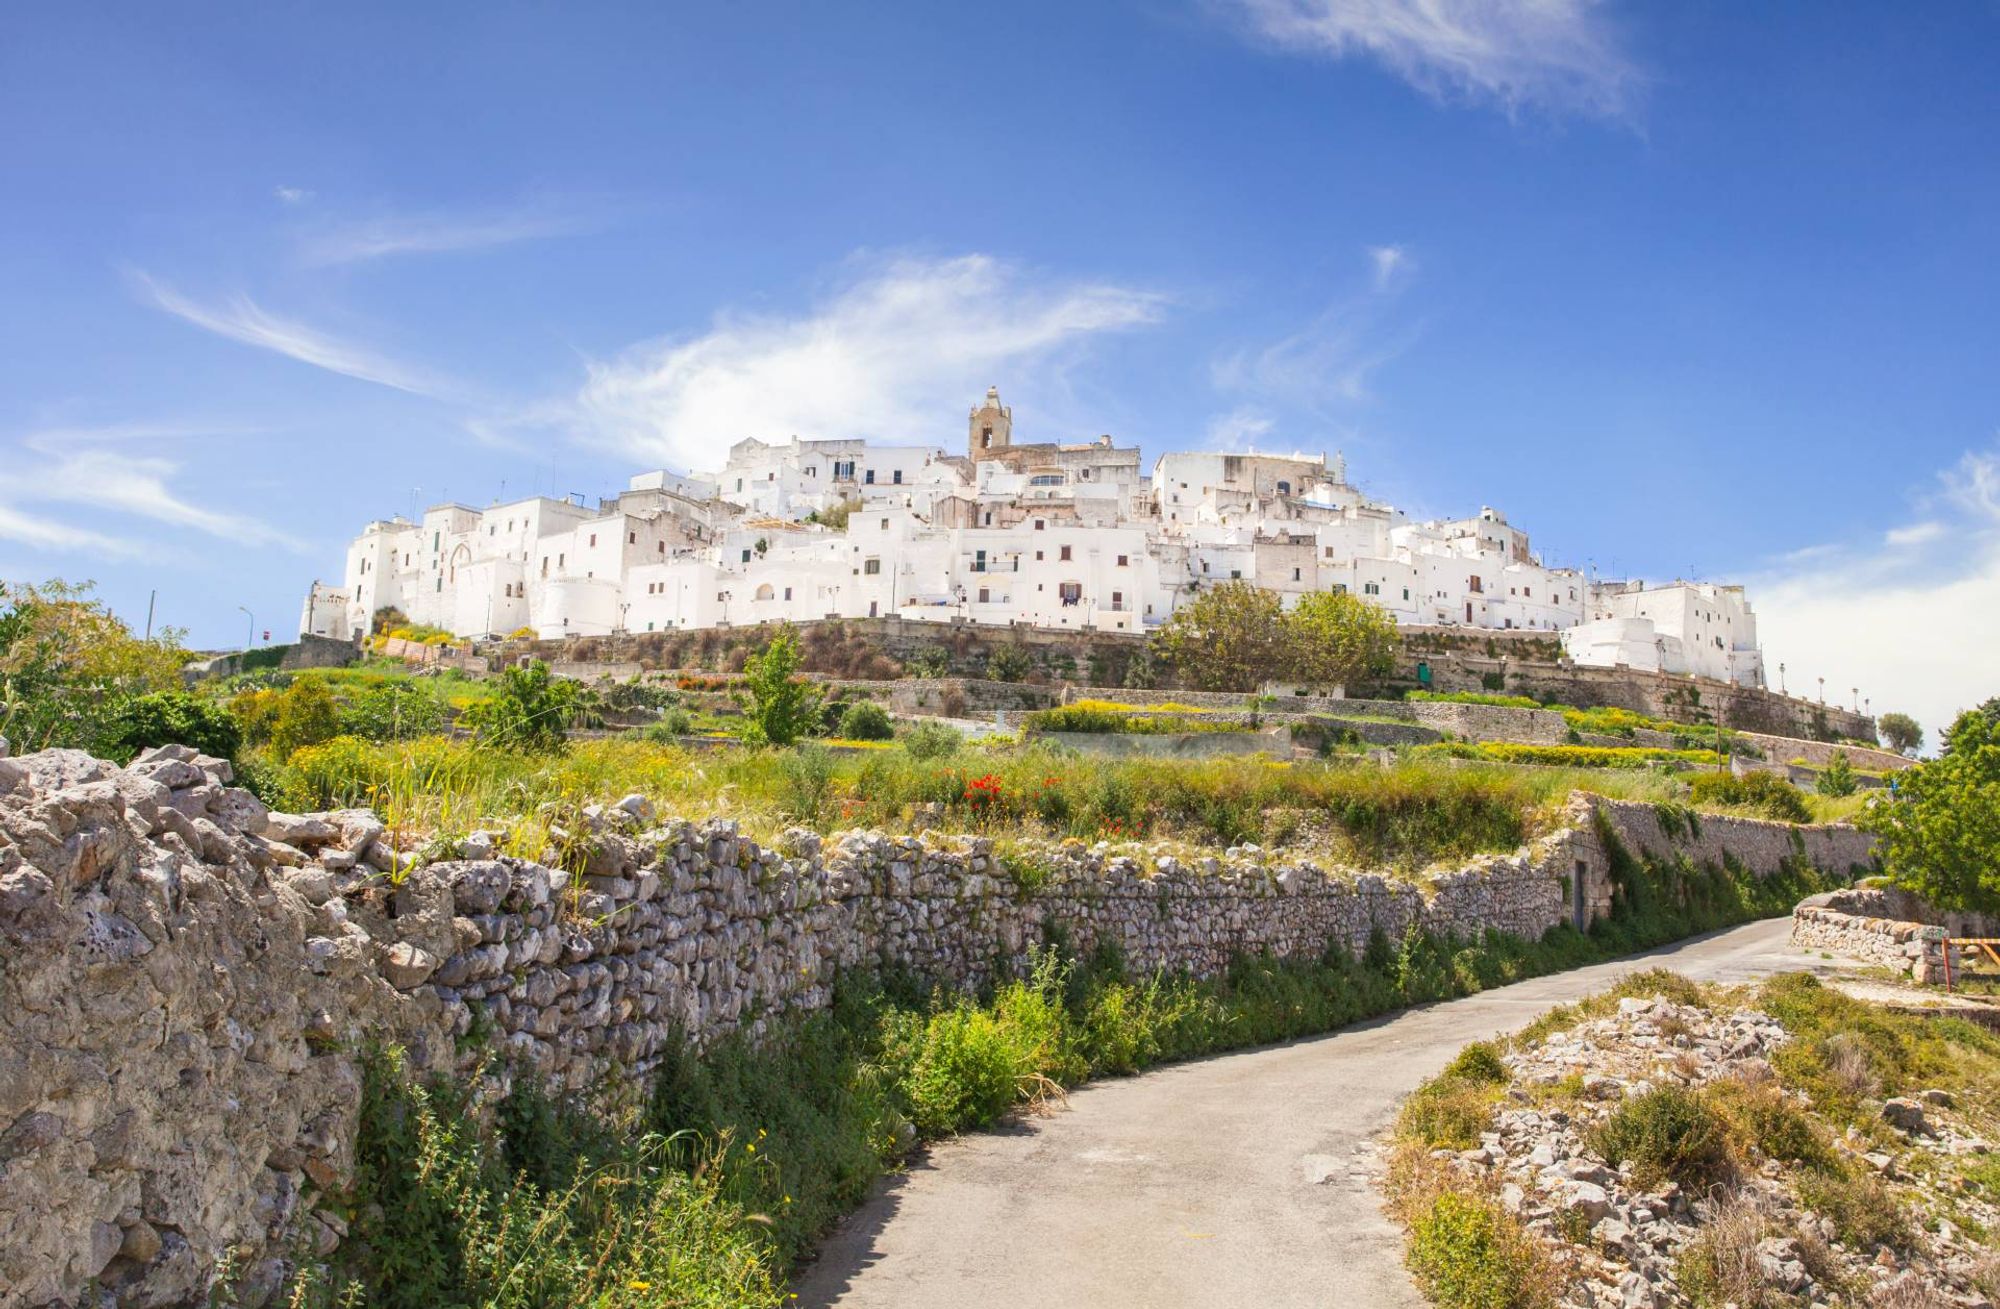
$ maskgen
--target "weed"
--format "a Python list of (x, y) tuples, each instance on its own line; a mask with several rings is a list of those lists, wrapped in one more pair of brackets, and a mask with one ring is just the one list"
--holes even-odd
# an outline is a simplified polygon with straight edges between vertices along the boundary
[(1703, 1095), (1676, 1087), (1661, 1087), (1621, 1103), (1589, 1136), (1589, 1145), (1615, 1167), (1631, 1162), (1635, 1183), (1648, 1190), (1670, 1180), (1698, 1193), (1727, 1181), (1733, 1170), (1729, 1151), (1727, 1123)]

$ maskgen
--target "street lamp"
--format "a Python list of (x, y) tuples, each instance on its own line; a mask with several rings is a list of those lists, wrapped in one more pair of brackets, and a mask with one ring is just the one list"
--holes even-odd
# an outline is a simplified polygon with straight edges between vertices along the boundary
[(1824, 676), (1817, 677), (1819, 688), (1819, 702), (1824, 706)]
[(238, 611), (245, 613), (248, 624), (246, 632), (246, 652), (253, 647), (256, 627), (253, 612), (246, 607), (239, 604)]
[(1782, 661), (1779, 665), (1780, 679), (1781, 685), (1780, 687), (1781, 695), (1786, 694), (1785, 677), (1785, 672), (1786, 666)]

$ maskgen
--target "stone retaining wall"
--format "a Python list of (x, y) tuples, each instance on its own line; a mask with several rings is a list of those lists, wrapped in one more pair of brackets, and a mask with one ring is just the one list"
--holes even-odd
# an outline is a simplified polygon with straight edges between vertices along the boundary
[[(1946, 941), (1948, 937), (2000, 937), (2000, 918), (1978, 914), (1940, 911), (1906, 890), (1894, 887), (1852, 887), (1810, 897), (1795, 907), (1791, 940), (1797, 945), (1887, 967), (1921, 984), (1942, 984), (1946, 978)], [(1953, 962), (1956, 967), (1974, 962), (1971, 948), (1961, 948)]]
[(1698, 836), (1646, 806), (1576, 798), (1563, 827), (1529, 847), (1409, 881), (1316, 866), (1252, 847), (1201, 855), (1067, 843), (1003, 859), (985, 838), (793, 833), (769, 849), (722, 821), (657, 820), (640, 796), (570, 820), (574, 873), (494, 853), (489, 837), (395, 881), (382, 871), (411, 861), (370, 812), (276, 815), (230, 782), (228, 764), (169, 746), (122, 769), (71, 751), (0, 760), (0, 1309), (73, 1302), (91, 1284), (127, 1305), (195, 1302), (223, 1250), (243, 1251), (248, 1305), (281, 1280), (287, 1250), (332, 1250), (346, 1230), (334, 1200), (351, 1176), (362, 1050), (393, 1040), (417, 1070), (465, 1075), (486, 1041), (553, 1085), (600, 1095), (632, 1090), (673, 1044), (745, 1029), (755, 1037), (780, 1013), (826, 1006), (842, 971), (891, 964), (961, 987), (1022, 969), (1030, 951), (1058, 927), (1080, 953), (1113, 943), (1133, 969), (1213, 975), (1244, 951), (1312, 957), (1333, 940), (1359, 952), (1373, 933), (1505, 931), (1528, 937), (1607, 909), (1611, 887), (1599, 824), (1629, 847), (1733, 858), (1760, 874), (1801, 853), (1838, 871), (1866, 858), (1866, 839), (1846, 829), (1796, 829), (1735, 819), (1703, 819)]

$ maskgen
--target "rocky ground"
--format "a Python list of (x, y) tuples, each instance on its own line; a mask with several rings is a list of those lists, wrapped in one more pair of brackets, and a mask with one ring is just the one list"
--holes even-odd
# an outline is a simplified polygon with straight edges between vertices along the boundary
[(1578, 1309), (1641, 1309), (1692, 1304), (1832, 1306), (1990, 1307), (2000, 1276), (1987, 1234), (2000, 1230), (2000, 1207), (1961, 1184), (1947, 1207), (1928, 1182), (1953, 1176), (1993, 1148), (1947, 1091), (1935, 1089), (1870, 1103), (1876, 1122), (1827, 1134), (1833, 1155), (1856, 1176), (1884, 1184), (1859, 1192), (1899, 1207), (1909, 1219), (1905, 1242), (1862, 1242), (1852, 1239), (1853, 1216), (1820, 1212), (1800, 1192), (1816, 1195), (1806, 1166), (1767, 1157), (1755, 1144), (1741, 1146), (1730, 1178), (1700, 1193), (1670, 1181), (1642, 1187), (1630, 1160), (1615, 1168), (1593, 1146), (1593, 1133), (1621, 1104), (1661, 1087), (1702, 1088), (1731, 1083), (1810, 1112), (1806, 1096), (1777, 1087), (1770, 1059), (1790, 1038), (1777, 1019), (1756, 1009), (1726, 1006), (1713, 1010), (1659, 996), (1620, 998), (1614, 1011), (1523, 1044), (1503, 1057), (1510, 1081), (1473, 1149), (1431, 1152), (1456, 1172), (1490, 1190), (1562, 1269), (1560, 1303)]

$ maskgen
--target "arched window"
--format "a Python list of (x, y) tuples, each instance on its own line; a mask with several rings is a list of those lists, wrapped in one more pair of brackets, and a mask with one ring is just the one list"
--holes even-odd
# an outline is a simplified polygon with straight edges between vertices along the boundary
[(759, 601), (767, 601), (774, 599), (774, 587), (770, 584), (762, 584), (756, 590), (755, 599)]

